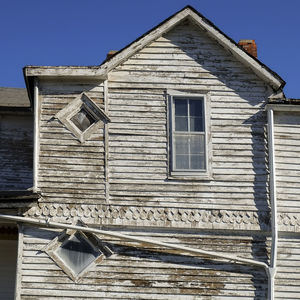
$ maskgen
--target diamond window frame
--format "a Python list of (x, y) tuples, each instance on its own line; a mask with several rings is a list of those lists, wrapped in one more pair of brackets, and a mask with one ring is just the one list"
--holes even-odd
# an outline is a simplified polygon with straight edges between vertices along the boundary
[[(96, 132), (100, 128), (101, 122), (107, 123), (111, 121), (109, 117), (104, 110), (97, 105), (87, 94), (83, 92), (70, 103), (56, 114), (55, 117), (70, 130), (77, 139), (82, 143), (89, 139), (92, 134)], [(84, 109), (87, 113), (91, 115), (95, 122), (90, 125), (86, 130), (82, 131), (73, 123), (71, 119), (78, 113), (82, 110), (80, 109)]]
[[(110, 249), (101, 242), (97, 237), (90, 233), (85, 233), (79, 230), (73, 230), (67, 229), (69, 230), (65, 230), (55, 238), (46, 246), (44, 250), (55, 263), (75, 282), (79, 282), (82, 277), (98, 264), (100, 264), (105, 257), (109, 257), (112, 253)], [(69, 266), (67, 264), (57, 253), (57, 249), (61, 247), (67, 243), (75, 234), (80, 234), (81, 238), (83, 238), (85, 242), (87, 242), (95, 252), (98, 252), (98, 256), (81, 271), (82, 272), (77, 273)]]

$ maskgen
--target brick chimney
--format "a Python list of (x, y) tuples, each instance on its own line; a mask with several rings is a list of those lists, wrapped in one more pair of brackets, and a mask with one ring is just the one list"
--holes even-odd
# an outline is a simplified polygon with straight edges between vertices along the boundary
[(255, 41), (256, 40), (249, 40), (243, 39), (239, 41), (238, 44), (240, 46), (248, 53), (256, 58), (257, 58), (257, 47)]
[(107, 55), (106, 60), (110, 59), (112, 56), (118, 52), (118, 50), (110, 50)]

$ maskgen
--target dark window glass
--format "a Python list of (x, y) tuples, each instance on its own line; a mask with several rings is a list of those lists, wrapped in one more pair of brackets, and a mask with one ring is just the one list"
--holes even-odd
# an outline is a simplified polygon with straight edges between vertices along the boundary
[(175, 130), (178, 131), (187, 131), (188, 129), (188, 109), (187, 102), (185, 101), (179, 100), (175, 100)]
[(204, 126), (203, 107), (203, 101), (201, 100), (189, 100), (190, 121), (190, 131), (198, 131), (203, 132), (204, 130)]
[(78, 113), (73, 116), (70, 120), (83, 132), (88, 128), (94, 123), (95, 123), (95, 120), (92, 115), (89, 114), (83, 107)]
[(175, 100), (175, 116), (188, 116), (187, 100), (186, 102), (186, 100), (176, 99)]
[(190, 131), (193, 132), (203, 132), (204, 130), (204, 126), (203, 122), (204, 123), (202, 118), (196, 117), (190, 117)]
[(190, 116), (198, 117), (202, 117), (203, 115), (203, 101), (201, 100), (195, 100), (191, 99), (189, 100), (190, 108)]
[(89, 265), (99, 256), (99, 252), (94, 250), (93, 248), (85, 239), (81, 234), (77, 232), (72, 236), (57, 249), (56, 253), (73, 272), (77, 275), (80, 273)]
[(178, 131), (188, 131), (188, 117), (179, 117), (175, 116), (175, 130)]

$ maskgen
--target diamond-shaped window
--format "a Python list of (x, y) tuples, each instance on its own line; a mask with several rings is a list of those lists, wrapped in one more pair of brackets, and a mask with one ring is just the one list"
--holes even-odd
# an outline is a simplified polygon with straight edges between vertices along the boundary
[(80, 278), (94, 266), (102, 261), (106, 256), (110, 256), (112, 253), (97, 237), (92, 234), (87, 233), (87, 234), (80, 231), (68, 230), (62, 233), (48, 244), (45, 251), (64, 272), (73, 280), (77, 282)]
[(106, 123), (110, 121), (109, 117), (103, 109), (97, 105), (84, 93), (82, 93), (75, 99), (54, 116), (59, 119), (73, 134), (77, 138), (82, 142), (86, 141), (93, 133), (95, 133), (101, 124), (101, 121)]
[(81, 233), (77, 232), (58, 247), (54, 253), (73, 271), (73, 273), (77, 276), (87, 268), (90, 264), (94, 262), (95, 259), (103, 253), (96, 249), (83, 237)]
[(94, 123), (97, 121), (95, 119), (83, 106), (80, 111), (75, 114), (70, 120), (83, 132), (87, 129)]

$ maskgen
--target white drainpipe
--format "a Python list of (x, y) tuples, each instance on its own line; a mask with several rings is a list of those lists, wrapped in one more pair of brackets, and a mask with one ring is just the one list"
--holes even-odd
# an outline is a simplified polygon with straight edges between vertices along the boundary
[(33, 160), (33, 191), (37, 193), (38, 181), (38, 163), (39, 143), (39, 129), (38, 131), (39, 125), (39, 105), (38, 96), (39, 92), (38, 83), (38, 79), (34, 77), (34, 97), (33, 101), (34, 105), (34, 139)]
[(269, 290), (268, 299), (273, 300), (275, 297), (274, 284), (276, 272), (277, 258), (278, 229), (277, 226), (277, 214), (276, 191), (276, 177), (275, 168), (274, 133), (274, 116), (273, 109), (270, 107), (267, 108), (268, 120), (268, 147), (269, 153), (268, 157), (269, 159), (269, 185), (271, 208), (271, 226), (272, 240), (271, 249), (270, 266), (268, 272), (268, 292)]
[(38, 225), (41, 227), (49, 227), (63, 229), (69, 229), (78, 230), (91, 233), (104, 235), (106, 236), (115, 237), (123, 240), (139, 242), (173, 249), (180, 250), (187, 253), (194, 254), (198, 254), (225, 259), (230, 261), (234, 263), (242, 263), (253, 266), (262, 267), (267, 271), (269, 267), (266, 263), (249, 259), (238, 257), (233, 256), (215, 252), (208, 251), (172, 244), (156, 241), (152, 239), (142, 238), (110, 231), (87, 227), (71, 225), (62, 223), (54, 222), (42, 219), (36, 219), (24, 217), (0, 214), (0, 219), (3, 219), (17, 222), (35, 224), (33, 225)]

